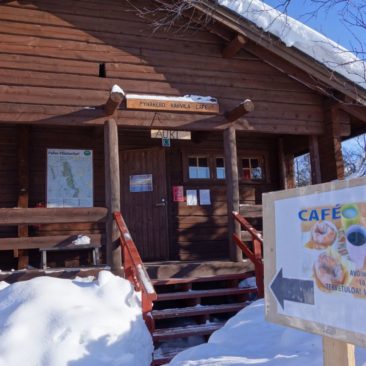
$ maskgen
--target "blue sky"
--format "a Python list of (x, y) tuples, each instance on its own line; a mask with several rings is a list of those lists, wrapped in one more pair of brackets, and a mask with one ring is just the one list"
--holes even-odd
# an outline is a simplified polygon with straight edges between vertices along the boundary
[[(299, 20), (349, 49), (359, 48), (357, 43), (357, 39), (364, 41), (366, 38), (366, 29), (357, 29), (354, 27), (347, 29), (347, 25), (341, 21), (341, 16), (340, 14), (342, 7), (338, 5), (326, 10), (321, 10), (315, 17), (308, 14), (311, 13), (317, 8), (311, 0), (292, 0), (291, 4), (287, 11), (288, 14), (294, 18)], [(266, 3), (276, 8), (278, 8), (283, 1), (279, 0), (262, 0)]]

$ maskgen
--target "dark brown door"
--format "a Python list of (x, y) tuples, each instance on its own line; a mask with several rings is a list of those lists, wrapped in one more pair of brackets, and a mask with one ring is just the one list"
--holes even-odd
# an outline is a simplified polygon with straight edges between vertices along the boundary
[(126, 151), (122, 152), (120, 167), (121, 171), (121, 206), (122, 212), (133, 239), (144, 261), (156, 261), (168, 259), (169, 256), (168, 247), (167, 192), (166, 183), (166, 175), (165, 152), (162, 148), (153, 148), (151, 149), (146, 149)]

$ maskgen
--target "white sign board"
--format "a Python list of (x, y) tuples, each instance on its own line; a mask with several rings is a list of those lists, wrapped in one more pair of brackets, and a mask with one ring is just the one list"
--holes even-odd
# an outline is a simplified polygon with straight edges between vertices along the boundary
[(349, 181), (330, 183), (299, 189), (263, 194), (264, 214), (264, 248), (266, 315), (268, 320), (331, 337), (350, 343), (366, 346), (366, 318), (365, 313), (366, 297), (366, 178)]
[(93, 207), (93, 154), (92, 150), (49, 149), (47, 151), (47, 207)]

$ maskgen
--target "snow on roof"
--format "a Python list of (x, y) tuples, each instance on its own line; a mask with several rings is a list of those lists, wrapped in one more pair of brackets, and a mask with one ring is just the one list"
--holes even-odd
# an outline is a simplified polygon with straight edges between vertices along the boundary
[(217, 99), (213, 97), (209, 96), (190, 95), (186, 95), (182, 97), (174, 96), (151, 95), (140, 94), (127, 94), (126, 97), (128, 99), (141, 99), (160, 100), (176, 102), (193, 102), (206, 103), (215, 104), (217, 103)]
[(4, 282), (0, 282), (0, 366), (15, 366), (24, 365), (31, 366), (84, 366), (126, 366), (131, 365), (150, 366), (153, 349), (152, 339), (142, 318), (140, 298), (129, 282), (106, 271), (101, 271), (97, 281), (81, 279), (72, 280), (47, 277), (39, 277), (31, 280), (8, 285)]
[(260, 28), (278, 37), (285, 43), (287, 47), (294, 47), (323, 64), (330, 69), (342, 75), (353, 82), (366, 89), (366, 63), (353, 54), (352, 52), (311, 28), (264, 3), (260, 0), (218, 0), (219, 4), (230, 9), (246, 19), (254, 23)]

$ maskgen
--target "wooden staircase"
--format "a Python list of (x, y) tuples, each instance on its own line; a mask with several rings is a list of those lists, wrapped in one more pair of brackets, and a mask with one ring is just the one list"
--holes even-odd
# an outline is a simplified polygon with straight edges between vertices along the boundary
[(232, 213), (233, 217), (245, 231), (249, 233), (253, 243), (251, 247), (240, 238), (237, 234), (233, 233), (233, 240), (254, 265), (256, 285), (251, 287), (239, 285), (241, 281), (253, 276), (253, 272), (248, 272), (189, 278), (172, 278), (151, 280), (120, 212), (114, 212), (114, 218), (120, 233), (120, 243), (123, 255), (123, 265), (125, 276), (133, 285), (136, 291), (141, 292), (143, 318), (153, 338), (155, 349), (151, 366), (166, 365), (177, 353), (189, 347), (206, 342), (209, 336), (224, 325), (227, 319), (246, 306), (257, 297), (263, 297), (263, 284), (262, 237), (243, 216), (236, 212)]
[(247, 277), (253, 276), (253, 273), (241, 273), (197, 278), (172, 278), (165, 280), (152, 280), (158, 297), (154, 302), (154, 309), (152, 313), (155, 328), (152, 334), (155, 347), (154, 358), (151, 366), (167, 364), (177, 353), (191, 346), (206, 342), (209, 336), (215, 331), (221, 328), (227, 320), (250, 303), (257, 295), (257, 287), (240, 288), (239, 283)]

